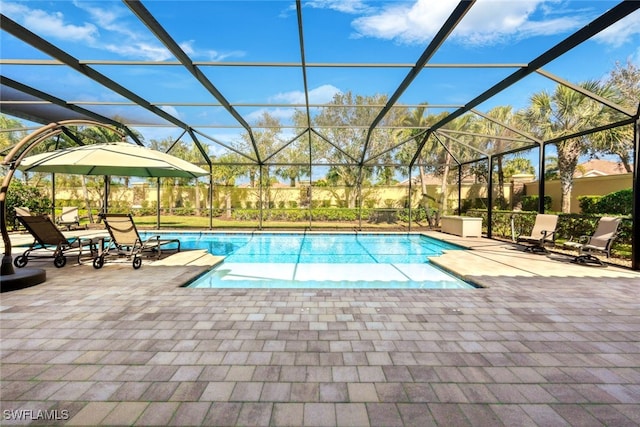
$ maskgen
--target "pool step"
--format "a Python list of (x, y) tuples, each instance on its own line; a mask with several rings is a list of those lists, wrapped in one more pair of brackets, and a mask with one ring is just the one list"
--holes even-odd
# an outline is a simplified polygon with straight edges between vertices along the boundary
[(182, 266), (214, 266), (223, 261), (225, 257), (221, 256), (215, 256), (211, 254), (206, 250), (188, 250), (176, 253), (169, 256), (153, 262), (148, 265), (157, 266), (169, 266), (173, 265)]

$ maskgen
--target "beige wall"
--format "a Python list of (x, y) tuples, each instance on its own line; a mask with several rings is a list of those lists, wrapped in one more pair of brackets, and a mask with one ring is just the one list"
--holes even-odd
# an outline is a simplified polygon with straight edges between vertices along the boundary
[[(371, 187), (362, 189), (362, 195), (365, 202), (364, 207), (371, 206), (378, 208), (391, 207), (399, 208), (404, 206), (404, 202), (408, 195), (408, 186), (403, 186)], [(231, 191), (232, 208), (245, 208), (249, 201), (251, 207), (256, 208), (259, 197), (259, 192), (257, 188), (221, 187), (214, 187), (214, 199), (218, 207), (225, 209), (228, 190)], [(118, 200), (134, 205), (140, 205), (145, 201), (150, 204), (154, 203), (157, 198), (156, 187), (136, 185), (137, 189), (134, 195), (134, 188), (112, 187), (110, 200)], [(305, 189), (300, 187), (276, 187), (271, 189), (271, 199), (279, 208), (280, 202), (284, 202), (286, 208), (290, 207), (289, 202), (294, 201), (300, 206), (301, 197), (305, 194)], [(313, 202), (318, 203), (327, 200), (331, 206), (338, 206), (338, 200), (344, 200), (345, 187), (330, 188), (320, 187), (313, 187), (311, 195)], [(461, 191), (462, 198), (486, 198), (486, 184), (463, 184)], [(56, 201), (60, 202), (64, 200), (77, 200), (82, 198), (82, 192), (80, 188), (64, 188), (59, 185), (56, 189)], [(449, 185), (447, 191), (447, 209), (451, 211), (457, 208), (457, 185)], [(421, 201), (420, 187), (415, 185), (412, 189), (412, 206), (416, 206)], [(426, 190), (429, 196), (437, 199), (440, 193), (440, 185), (429, 185)], [(90, 196), (96, 206), (100, 205), (98, 193), (92, 192)], [(203, 207), (206, 203), (207, 190), (203, 188), (200, 192)], [(187, 200), (193, 197), (193, 191), (183, 191), (183, 198)], [(508, 184), (505, 188), (505, 195), (508, 201), (511, 194), (511, 188)], [(51, 188), (47, 187), (44, 191), (49, 192)], [(191, 201), (192, 208), (195, 203)], [(166, 192), (166, 188), (160, 190)]]
[[(573, 189), (571, 195), (571, 213), (580, 213), (580, 208), (578, 200), (578, 196), (593, 195), (605, 195), (617, 191), (625, 189), (632, 188), (632, 173), (626, 174), (612, 175), (597, 177), (587, 177), (574, 179), (573, 184)], [(545, 194), (551, 197), (552, 200), (551, 211), (561, 211), (561, 189), (559, 180), (552, 180), (545, 182)], [(525, 184), (526, 191), (526, 195), (538, 195), (538, 181)]]
[[(603, 195), (616, 191), (632, 187), (632, 174), (623, 174), (598, 177), (575, 178), (570, 211), (576, 214), (580, 212), (578, 197), (584, 195)], [(364, 188), (362, 192), (364, 200), (372, 200), (374, 207), (401, 207), (408, 194), (408, 186), (389, 186)], [(147, 186), (144, 191), (139, 188), (135, 198), (132, 188), (112, 187), (112, 200), (120, 200), (135, 204), (142, 204), (141, 194), (148, 203), (156, 202), (156, 188)], [(285, 207), (289, 207), (289, 201), (296, 201), (300, 207), (301, 194), (306, 190), (300, 187), (279, 187), (271, 189), (271, 197), (278, 208), (280, 201), (285, 202)], [(255, 208), (259, 193), (257, 188), (244, 188), (232, 187), (232, 208), (242, 208), (246, 206), (245, 201), (250, 201)], [(330, 200), (331, 206), (337, 206), (337, 198), (344, 198), (344, 188), (336, 188), (312, 187), (312, 201)], [(558, 180), (546, 181), (545, 191), (552, 199), (551, 211), (560, 211), (560, 184)], [(486, 198), (486, 184), (463, 184), (461, 192), (463, 200), (467, 198)], [(82, 193), (78, 187), (68, 190), (57, 186), (56, 200), (80, 199)], [(449, 185), (447, 192), (447, 208), (449, 212), (457, 208), (457, 185)], [(225, 187), (215, 187), (214, 198), (222, 209), (225, 205)], [(524, 183), (526, 195), (538, 195), (537, 181)], [(436, 198), (440, 192), (440, 185), (429, 185), (426, 190), (430, 196)], [(414, 186), (412, 198), (412, 206), (416, 206), (421, 198), (419, 186)], [(505, 197), (509, 202), (513, 188), (508, 183), (505, 187)], [(185, 191), (182, 195), (187, 199), (192, 196), (193, 192)], [(200, 193), (202, 199), (206, 198), (208, 190), (202, 189)]]

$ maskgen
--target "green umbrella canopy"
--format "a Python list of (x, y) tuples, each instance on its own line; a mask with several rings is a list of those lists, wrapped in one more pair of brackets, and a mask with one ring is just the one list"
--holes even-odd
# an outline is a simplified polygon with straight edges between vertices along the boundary
[(63, 149), (25, 157), (21, 162), (18, 169), (27, 172), (46, 172), (67, 174), (92, 175), (133, 176), (144, 177), (172, 177), (195, 178), (209, 174), (207, 171), (189, 162), (168, 154), (141, 146), (122, 142), (117, 143), (96, 144)]

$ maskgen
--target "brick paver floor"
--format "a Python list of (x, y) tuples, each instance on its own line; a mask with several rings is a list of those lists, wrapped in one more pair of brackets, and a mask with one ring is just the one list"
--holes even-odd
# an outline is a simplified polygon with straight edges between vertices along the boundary
[(97, 271), (90, 265), (68, 265), (59, 270), (44, 262), (33, 264), (47, 269), (48, 280), (41, 285), (0, 295), (1, 424), (138, 425), (199, 425), (386, 426), (403, 425), (482, 426), (515, 425), (640, 426), (640, 274), (625, 269), (578, 267), (559, 255), (528, 255), (506, 243), (483, 239), (454, 239), (474, 249), (447, 253), (435, 262), (485, 287), (471, 290), (339, 290), (185, 289), (178, 286), (206, 269), (206, 263), (149, 265), (134, 271), (129, 264), (109, 264)]

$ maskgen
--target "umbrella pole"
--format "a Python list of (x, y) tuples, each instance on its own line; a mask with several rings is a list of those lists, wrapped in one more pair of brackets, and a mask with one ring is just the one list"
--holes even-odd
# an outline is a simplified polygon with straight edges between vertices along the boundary
[(56, 188), (55, 179), (56, 175), (57, 174), (53, 173), (51, 174), (52, 178), (52, 204), (51, 209), (52, 217), (51, 217), (54, 221), (56, 220), (55, 213), (56, 200), (55, 196), (56, 192)]
[(160, 177), (158, 177), (157, 180), (157, 221), (156, 228), (159, 229), (160, 227), (160, 199), (161, 195), (160, 188)]
[(107, 174), (104, 177), (104, 192), (103, 209), (103, 213), (106, 214), (108, 213), (108, 200), (110, 188), (110, 178)]

